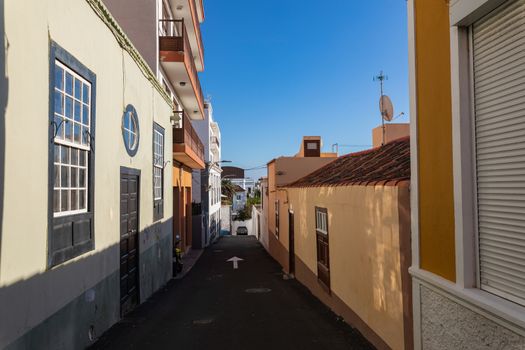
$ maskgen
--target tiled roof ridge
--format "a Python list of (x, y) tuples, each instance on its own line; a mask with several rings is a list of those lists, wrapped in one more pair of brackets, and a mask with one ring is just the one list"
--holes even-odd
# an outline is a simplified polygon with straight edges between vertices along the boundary
[(246, 190), (237, 184), (235, 184), (233, 188), (234, 191), (237, 192), (245, 192)]
[(338, 158), (341, 158), (354, 156), (358, 156), (364, 154), (370, 153), (388, 145), (399, 142), (407, 140), (411, 139), (410, 138), (410, 136), (404, 136), (390, 141), (383, 145), (378, 146), (368, 149), (343, 155)]
[(284, 187), (325, 187), (348, 186), (400, 186), (410, 179), (410, 137), (406, 136), (391, 141), (381, 146), (370, 149), (341, 156), (333, 161), (305, 176)]

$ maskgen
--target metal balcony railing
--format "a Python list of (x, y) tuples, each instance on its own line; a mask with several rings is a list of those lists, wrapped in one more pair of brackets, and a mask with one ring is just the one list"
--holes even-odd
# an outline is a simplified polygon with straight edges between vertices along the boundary
[(211, 141), (212, 145), (214, 142), (219, 148), (220, 146), (220, 142), (218, 138), (219, 137), (213, 136), (211, 137)]
[(184, 60), (189, 71), (188, 73), (196, 94), (199, 101), (199, 105), (203, 106), (204, 99), (196, 67), (186, 30), (184, 19), (161, 19), (159, 22), (159, 47), (160, 51), (169, 51), (182, 52), (184, 55)]
[(181, 116), (181, 121), (178, 126), (173, 126), (173, 142), (179, 144), (185, 144), (196, 153), (198, 157), (202, 160), (204, 160), (204, 148), (203, 144), (198, 135), (194, 129), (188, 116), (184, 111), (174, 111)]

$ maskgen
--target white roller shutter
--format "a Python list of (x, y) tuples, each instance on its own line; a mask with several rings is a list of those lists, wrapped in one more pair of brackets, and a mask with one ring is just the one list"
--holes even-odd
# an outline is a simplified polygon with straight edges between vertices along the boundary
[(482, 289), (525, 305), (525, 0), (507, 2), (474, 24), (472, 32), (473, 46), (474, 90), (478, 213), (480, 285)]

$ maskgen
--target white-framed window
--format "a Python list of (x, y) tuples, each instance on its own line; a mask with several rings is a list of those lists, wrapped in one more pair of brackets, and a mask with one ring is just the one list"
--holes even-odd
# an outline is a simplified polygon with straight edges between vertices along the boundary
[(474, 1), (461, 0), (451, 5), (452, 42), (451, 49), (452, 74), (454, 178), (455, 184), (456, 256), (457, 283), (466, 288), (476, 288), (515, 303), (525, 306), (525, 276), (522, 272), (525, 265), (525, 126), (525, 90), (522, 82), (525, 78), (525, 61), (522, 54), (525, 50), (525, 24), (520, 20), (525, 12), (525, 0), (508, 0), (502, 3), (493, 2), (492, 8), (482, 7)]
[(93, 205), (95, 196), (94, 185), (95, 181), (93, 172), (95, 161), (96, 81), (96, 74), (85, 66), (70, 53), (51, 40), (49, 54), (49, 107), (48, 182), (48, 199), (51, 204), (48, 208), (47, 267), (51, 268), (87, 252), (95, 248), (94, 211)]
[(330, 288), (330, 257), (329, 248), (328, 225), (328, 213), (327, 208), (315, 207), (316, 222), (316, 247), (317, 253), (318, 279), (325, 287)]
[(326, 235), (328, 234), (328, 232), (327, 211), (320, 208), (316, 208), (316, 231), (317, 231)]
[(90, 124), (91, 102), (91, 84), (75, 72), (55, 59), (54, 115), (54, 126), (56, 134), (54, 138), (54, 161), (53, 212), (55, 217), (63, 216), (87, 212), (88, 200), (88, 160), (90, 152)]
[(154, 130), (154, 200), (160, 200), (163, 198), (162, 183), (162, 177), (164, 162), (164, 135), (160, 132), (158, 130)]
[(158, 124), (154, 123), (153, 132), (153, 196), (154, 222), (162, 218), (163, 218), (164, 196), (164, 142), (164, 129)]
[(317, 148), (318, 144), (314, 142), (308, 142), (307, 145), (307, 149), (310, 150), (317, 150)]
[(525, 78), (525, 22), (516, 20), (525, 14), (525, 1), (511, 0), (472, 24), (470, 28), (473, 82), (475, 177), (477, 200), (476, 207), (478, 235), (479, 288), (525, 305), (525, 275), (523, 271), (525, 267), (525, 86), (522, 82)]
[(124, 115), (123, 119), (123, 123), (122, 127), (123, 127), (124, 140), (127, 148), (132, 151), (135, 150), (138, 144), (138, 128), (136, 115), (133, 110), (127, 110)]

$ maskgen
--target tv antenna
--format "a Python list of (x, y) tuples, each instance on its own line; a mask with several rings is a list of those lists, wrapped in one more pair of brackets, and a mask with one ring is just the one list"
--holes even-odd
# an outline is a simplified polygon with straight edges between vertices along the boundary
[(379, 107), (381, 115), (382, 125), (382, 145), (386, 144), (385, 143), (385, 121), (391, 121), (394, 116), (394, 110), (393, 105), (390, 99), (387, 95), (384, 95), (384, 81), (388, 80), (388, 76), (386, 76), (381, 70), (378, 76), (374, 76), (374, 81), (379, 81), (380, 85), (380, 92)]

